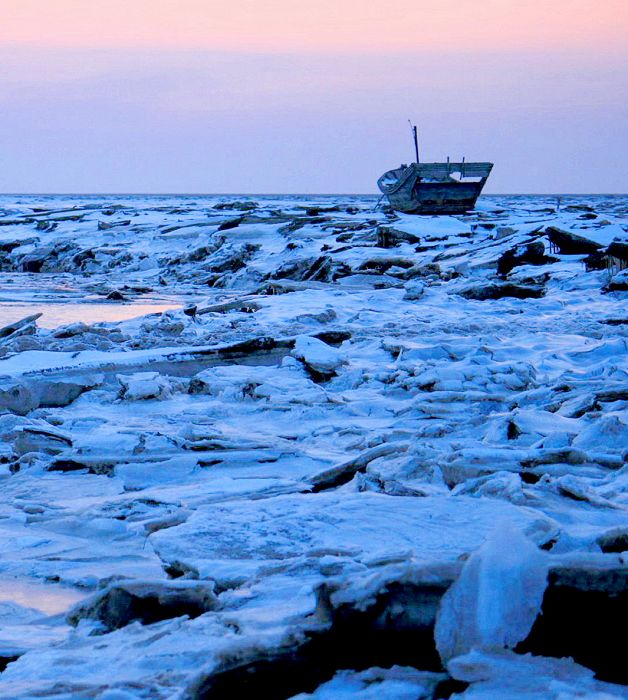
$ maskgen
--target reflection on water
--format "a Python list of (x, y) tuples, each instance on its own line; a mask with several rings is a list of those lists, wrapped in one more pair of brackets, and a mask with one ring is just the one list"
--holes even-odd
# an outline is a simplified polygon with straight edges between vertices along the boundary
[(27, 608), (34, 608), (48, 615), (55, 615), (66, 611), (77, 602), (85, 597), (85, 593), (78, 590), (57, 585), (12, 579), (0, 579), (0, 602), (13, 602)]
[(158, 313), (171, 309), (180, 308), (181, 303), (74, 303), (24, 303), (0, 302), (0, 327), (17, 321), (27, 316), (38, 313), (43, 313), (42, 317), (37, 321), (38, 325), (44, 328), (54, 328), (64, 325), (77, 322), (93, 323), (122, 321), (153, 313)]

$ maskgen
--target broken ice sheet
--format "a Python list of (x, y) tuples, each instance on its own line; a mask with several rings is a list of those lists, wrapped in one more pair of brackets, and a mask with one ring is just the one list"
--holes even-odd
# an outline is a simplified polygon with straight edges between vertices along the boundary
[(401, 557), (422, 560), (454, 559), (473, 550), (480, 545), (497, 519), (510, 517), (541, 544), (553, 535), (555, 529), (552, 521), (499, 501), (434, 496), (428, 499), (369, 493), (333, 491), (328, 493), (278, 496), (271, 499), (219, 503), (200, 508), (182, 525), (157, 532), (150, 536), (151, 545), (165, 562), (180, 562), (201, 576), (214, 578), (225, 586), (236, 585), (265, 570), (278, 569), (304, 557), (314, 562), (325, 555), (346, 556), (368, 566), (372, 563)]
[[(0, 202), (0, 303), (44, 303), (74, 312), (60, 328), (33, 318), (0, 334), (0, 576), (30, 592), (1, 608), (7, 668), (0, 677), (0, 697), (172, 697), (187, 693), (203, 668), (204, 682), (240, 652), (245, 674), (258, 653), (288, 653), (322, 625), (315, 591), (330, 590), (331, 603), (371, 612), (378, 599), (396, 606), (387, 621), (406, 620), (429, 639), (413, 656), (393, 643), (385, 643), (387, 668), (376, 658), (364, 668), (329, 668), (296, 694), (424, 693), (428, 661), (438, 663), (431, 628), (440, 597), (465, 566), (450, 595), (470, 598), (469, 615), (454, 610), (469, 639), (448, 627), (457, 654), (469, 644), (512, 646), (531, 622), (537, 599), (522, 583), (544, 556), (554, 562), (546, 594), (551, 600), (582, 600), (596, 638), (605, 658), (583, 651), (577, 628), (561, 640), (561, 651), (619, 680), (619, 657), (607, 643), (618, 615), (597, 615), (591, 600), (598, 590), (613, 611), (613, 581), (622, 581), (626, 543), (628, 387), (625, 272), (625, 197), (565, 197), (559, 212), (552, 197), (482, 197), (477, 211), (457, 217), (394, 217), (367, 197), (258, 197), (245, 202), (226, 197), (0, 197)], [(481, 697), (572, 694), (574, 683), (592, 693), (622, 694), (566, 662), (483, 650), (482, 675), (460, 670), (473, 652), (451, 659), (448, 670), (461, 680), (440, 690)], [(88, 616), (71, 629), (59, 614), (38, 610), (33, 586), (46, 592), (61, 589), (81, 598), (140, 588), (154, 616), (120, 617), (121, 628), (109, 632)], [(81, 297), (144, 314), (152, 300), (176, 301), (177, 309), (101, 323)], [(217, 609), (171, 606), (173, 590), (216, 590)], [(506, 519), (527, 544), (497, 546), (489, 533)], [(563, 609), (553, 602), (543, 624), (561, 629)], [(398, 603), (404, 585), (416, 593), (411, 606)], [(543, 630), (538, 617), (528, 644), (548, 650), (533, 637)]]
[(532, 698), (548, 698), (552, 700), (561, 700), (584, 697), (599, 700), (615, 700), (628, 697), (626, 689), (621, 686), (595, 680), (591, 671), (575, 663), (569, 658), (557, 659), (528, 655), (519, 655), (507, 650), (486, 652), (474, 650), (449, 662), (449, 669), (455, 679), (470, 683), (470, 687), (465, 691), (454, 696), (468, 700), (492, 700), (497, 697), (507, 700), (516, 700)]

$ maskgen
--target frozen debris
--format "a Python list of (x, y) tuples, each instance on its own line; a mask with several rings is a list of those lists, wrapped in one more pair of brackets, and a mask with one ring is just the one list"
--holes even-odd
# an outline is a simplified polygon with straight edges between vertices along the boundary
[(445, 663), (474, 649), (487, 650), (499, 648), (513, 648), (527, 637), (540, 610), (547, 582), (548, 565), (547, 554), (543, 553), (514, 526), (505, 521), (496, 527), (483, 545), (469, 557), (458, 579), (443, 597), (435, 627), (436, 644), (440, 655)]
[(93, 333), (106, 335), (109, 333), (108, 329), (95, 327), (83, 322), (76, 322), (57, 328), (52, 332), (53, 337), (62, 339), (69, 338), (87, 333)]

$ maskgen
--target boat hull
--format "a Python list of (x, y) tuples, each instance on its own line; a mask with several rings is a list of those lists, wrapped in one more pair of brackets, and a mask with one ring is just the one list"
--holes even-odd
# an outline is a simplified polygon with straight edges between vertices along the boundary
[(491, 163), (417, 163), (389, 171), (379, 178), (378, 185), (383, 194), (387, 196), (392, 208), (400, 212), (420, 214), (460, 214), (474, 209), (477, 200), (493, 167)]
[(424, 183), (418, 182), (412, 187), (387, 195), (391, 206), (395, 210), (407, 213), (436, 214), (448, 214), (463, 213), (474, 209), (477, 200), (483, 188), (483, 183)]

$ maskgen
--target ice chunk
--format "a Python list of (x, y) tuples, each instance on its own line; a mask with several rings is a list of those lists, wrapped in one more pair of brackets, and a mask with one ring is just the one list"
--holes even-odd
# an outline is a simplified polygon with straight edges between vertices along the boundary
[(340, 671), (329, 681), (323, 684), (312, 693), (304, 693), (294, 696), (292, 700), (421, 700), (433, 697), (439, 681), (445, 679), (442, 675), (425, 671), (421, 671), (408, 667), (394, 666), (390, 669), (372, 668), (362, 672), (348, 671)]
[(548, 556), (523, 535), (520, 530), (508, 522), (498, 525), (486, 541), (467, 561), (459, 578), (443, 597), (436, 622), (435, 635), (437, 647), (442, 659), (446, 662), (475, 648), (486, 649), (513, 647), (527, 636), (539, 612), (547, 582)]
[(574, 446), (585, 449), (601, 449), (620, 450), (625, 449), (628, 445), (628, 426), (616, 416), (611, 416), (601, 417), (586, 427), (573, 441)]
[(593, 678), (593, 672), (575, 663), (569, 658), (548, 658), (516, 654), (510, 651), (482, 652), (475, 650), (466, 655), (456, 658), (448, 664), (448, 669), (456, 680), (472, 683), (471, 687), (459, 697), (465, 700), (516, 700), (538, 698), (553, 700), (570, 700), (576, 698), (585, 698), (597, 700), (616, 700), (626, 697), (625, 689), (620, 686), (598, 681)]
[(120, 395), (122, 399), (131, 400), (141, 400), (166, 397), (170, 392), (170, 388), (168, 380), (157, 372), (141, 372), (128, 375), (116, 375), (122, 387)]
[(333, 376), (338, 368), (343, 364), (343, 358), (341, 354), (337, 349), (330, 346), (318, 339), (310, 336), (299, 336), (296, 340), (294, 349), (291, 354), (302, 362), (311, 370), (318, 374), (326, 376)]

